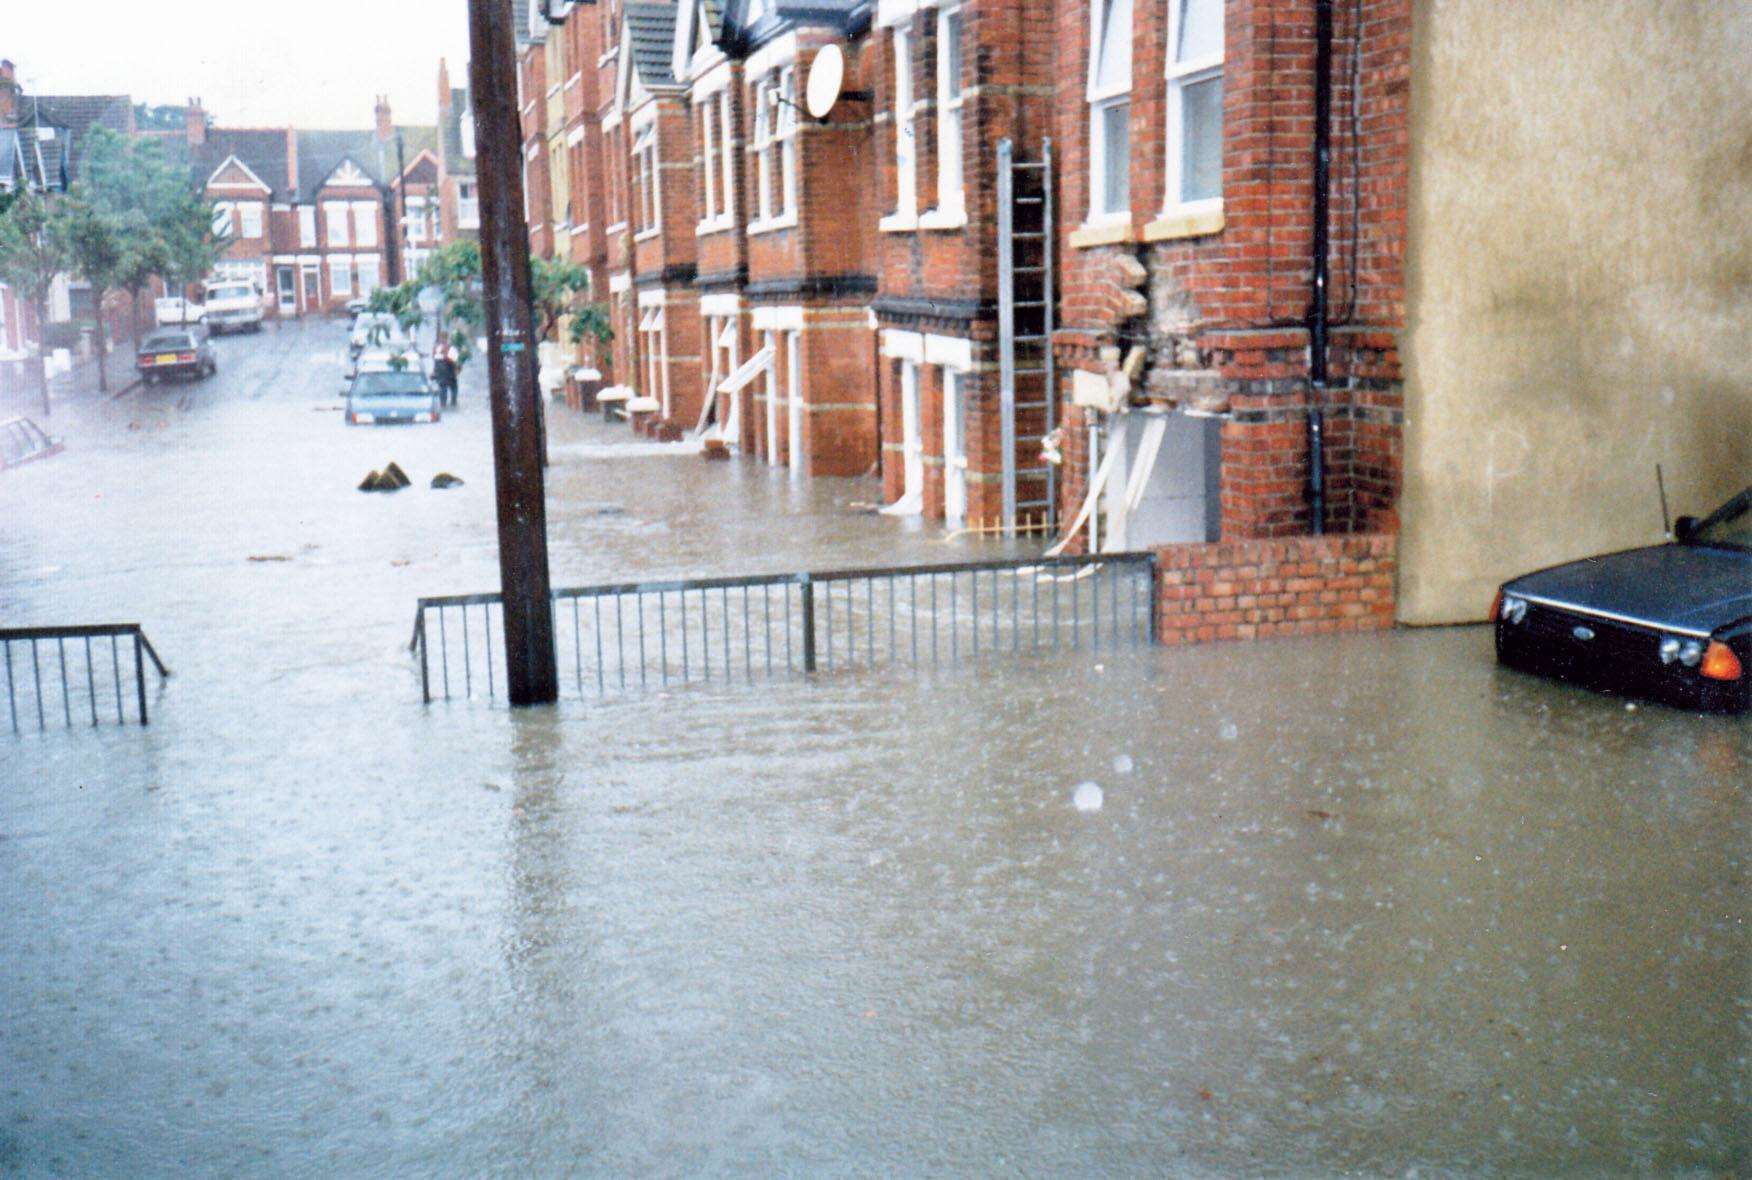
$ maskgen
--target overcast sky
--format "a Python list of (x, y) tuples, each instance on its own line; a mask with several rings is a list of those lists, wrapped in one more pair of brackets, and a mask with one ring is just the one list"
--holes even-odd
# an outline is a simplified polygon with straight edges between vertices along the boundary
[(178, 104), (198, 95), (220, 126), (371, 127), (375, 94), (388, 94), (397, 124), (432, 124), (436, 116), (436, 73), (440, 56), (449, 60), (453, 85), (464, 85), (468, 50), (466, 0), (297, 0), (291, 3), (253, 3), (247, 0), (0, 0), (0, 56), (15, 61), (27, 93), (125, 93), (137, 101)]

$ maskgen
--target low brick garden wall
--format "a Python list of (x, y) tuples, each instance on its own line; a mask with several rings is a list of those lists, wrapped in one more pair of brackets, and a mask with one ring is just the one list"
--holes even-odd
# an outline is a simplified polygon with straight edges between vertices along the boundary
[(1395, 611), (1396, 537), (1352, 534), (1167, 546), (1158, 551), (1158, 641), (1164, 645), (1391, 628)]

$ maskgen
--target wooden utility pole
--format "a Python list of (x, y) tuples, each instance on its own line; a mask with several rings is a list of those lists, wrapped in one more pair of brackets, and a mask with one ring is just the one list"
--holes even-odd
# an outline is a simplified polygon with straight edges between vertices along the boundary
[(528, 236), (523, 210), (521, 127), (516, 102), (517, 89), (511, 0), (470, 0), (471, 80), (476, 134), (483, 292), (490, 388), (508, 696), (513, 706), (553, 702), (558, 692), (546, 534), (540, 410), (532, 320)]

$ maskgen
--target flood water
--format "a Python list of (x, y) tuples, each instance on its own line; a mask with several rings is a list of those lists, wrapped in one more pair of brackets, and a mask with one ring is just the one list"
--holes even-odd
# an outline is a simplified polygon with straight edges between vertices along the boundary
[[(1207, 648), (996, 659), (927, 671), (844, 672), (748, 687), (713, 685), (514, 713), (475, 701), (422, 706), (406, 646), (417, 596), (494, 588), (489, 442), (479, 393), (437, 428), (347, 430), (337, 416), (339, 327), (222, 341), (218, 381), (58, 410), (66, 455), (0, 476), (0, 625), (138, 619), (173, 669), (147, 727), (0, 732), (0, 1174), (796, 1174), (1721, 1176), (1751, 1170), (1748, 723), (1643, 707), (1497, 670), (1478, 628)], [(558, 410), (550, 485), (555, 583), (994, 556), (1003, 551), (847, 510), (878, 495), (871, 480), (793, 484), (762, 466), (604, 452), (626, 432)], [(353, 492), (358, 477), (395, 458), (417, 485), (392, 497)], [(423, 487), (439, 468), (469, 481), (453, 492)]]

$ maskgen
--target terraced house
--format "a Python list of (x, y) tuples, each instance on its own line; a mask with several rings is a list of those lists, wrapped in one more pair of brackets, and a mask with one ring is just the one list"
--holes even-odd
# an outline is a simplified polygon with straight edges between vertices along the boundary
[[(668, 431), (704, 429), (747, 457), (809, 475), (882, 474), (886, 511), (994, 533), (1041, 532), (1067, 546), (1103, 549), (1392, 530), (1399, 477), (1400, 379), (1394, 332), (1402, 325), (1409, 0), (690, 0), (530, 5), (524, 51), (526, 117), (561, 70), (598, 69), (597, 138), (578, 137), (581, 153), (527, 150), (532, 242), (538, 253), (558, 251), (555, 205), (604, 212), (603, 250), (573, 254), (599, 270), (618, 334), (606, 367), (640, 421)], [(824, 106), (808, 110), (812, 79)]]
[(214, 275), (251, 281), (261, 292), (270, 318), (338, 312), (351, 299), (400, 281), (409, 271), (409, 251), (416, 263), (437, 242), (427, 234), (436, 227), (426, 204), (440, 189), (435, 127), (394, 125), (387, 99), (378, 99), (373, 128), (356, 131), (301, 131), (294, 128), (215, 128), (197, 102), (189, 108), (187, 146), (191, 170), (215, 210), (215, 225), (228, 239)]

